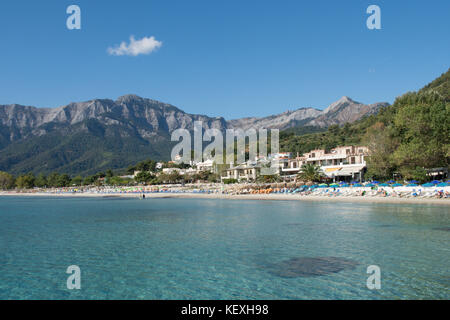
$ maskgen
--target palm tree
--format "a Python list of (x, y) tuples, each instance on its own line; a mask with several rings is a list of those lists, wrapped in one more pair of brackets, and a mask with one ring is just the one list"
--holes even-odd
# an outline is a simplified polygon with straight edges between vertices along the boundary
[(302, 166), (300, 171), (298, 175), (298, 178), (302, 179), (304, 181), (310, 181), (315, 182), (320, 181), (323, 176), (323, 172), (321, 170), (320, 166), (318, 166), (313, 164), (307, 163)]

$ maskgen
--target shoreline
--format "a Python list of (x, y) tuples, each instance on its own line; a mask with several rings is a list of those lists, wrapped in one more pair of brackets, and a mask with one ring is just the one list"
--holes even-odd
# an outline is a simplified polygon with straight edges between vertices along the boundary
[[(317, 201), (344, 202), (373, 203), (412, 204), (426, 204), (447, 206), (450, 205), (450, 199), (424, 198), (409, 198), (389, 197), (367, 196), (331, 196), (309, 195), (275, 194), (251, 194), (235, 195), (215, 193), (207, 194), (179, 193), (146, 193), (146, 199), (202, 199), (237, 200), (294, 201), (306, 201), (313, 202)], [(0, 192), (0, 197), (4, 196), (9, 197), (44, 197), (57, 198), (61, 197), (74, 198), (139, 198), (140, 194), (133, 193), (118, 194), (96, 193), (24, 193), (14, 192), (4, 193)]]

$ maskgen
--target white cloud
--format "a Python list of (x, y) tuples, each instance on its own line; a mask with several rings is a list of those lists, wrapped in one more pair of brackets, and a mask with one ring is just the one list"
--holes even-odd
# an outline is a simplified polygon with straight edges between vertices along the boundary
[(110, 55), (121, 56), (125, 55), (132, 56), (137, 56), (141, 54), (149, 54), (156, 50), (162, 46), (162, 42), (156, 40), (153, 36), (149, 37), (145, 37), (139, 40), (135, 40), (134, 36), (130, 36), (130, 43), (123, 42), (118, 46), (114, 47), (110, 47), (106, 50)]

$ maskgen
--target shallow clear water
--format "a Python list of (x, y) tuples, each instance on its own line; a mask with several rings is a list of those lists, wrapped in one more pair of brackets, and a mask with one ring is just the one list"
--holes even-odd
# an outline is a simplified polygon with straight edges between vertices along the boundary
[[(450, 259), (450, 211), (447, 206), (286, 201), (261, 201), (174, 199), (149, 199), (144, 201), (131, 199), (15, 198), (2, 197), (0, 201), (0, 299), (423, 299), (449, 299), (450, 277), (449, 267)], [(366, 287), (368, 265), (378, 265), (381, 269), (381, 289), (372, 291)], [(71, 265), (78, 265), (81, 269), (81, 290), (68, 290), (66, 268)]]

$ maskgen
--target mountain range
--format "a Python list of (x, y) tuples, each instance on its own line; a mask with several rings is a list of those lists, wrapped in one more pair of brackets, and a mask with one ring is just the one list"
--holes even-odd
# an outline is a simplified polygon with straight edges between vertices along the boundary
[(144, 159), (168, 160), (174, 143), (170, 141), (170, 135), (175, 129), (184, 128), (192, 131), (194, 121), (202, 121), (205, 129), (214, 128), (221, 130), (232, 129), (264, 128), (282, 130), (305, 126), (325, 128), (331, 125), (341, 125), (359, 120), (364, 117), (375, 113), (390, 104), (378, 103), (367, 105), (354, 101), (348, 97), (343, 97), (323, 110), (312, 108), (302, 108), (262, 118), (246, 118), (226, 120), (222, 117), (212, 117), (187, 113), (174, 106), (154, 100), (139, 97), (135, 95), (125, 95), (115, 101), (107, 99), (97, 99), (85, 102), (73, 103), (57, 108), (40, 108), (18, 105), (0, 105), (0, 170), (13, 173), (38, 172), (49, 173), (55, 171), (73, 174), (89, 174), (108, 169), (121, 169)]

